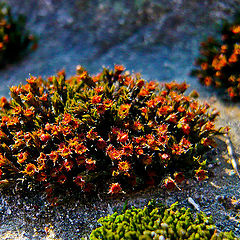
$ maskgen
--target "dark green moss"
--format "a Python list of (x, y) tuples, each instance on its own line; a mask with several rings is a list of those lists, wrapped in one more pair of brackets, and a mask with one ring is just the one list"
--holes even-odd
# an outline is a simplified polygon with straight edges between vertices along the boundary
[(19, 60), (27, 52), (32, 49), (33, 51), (37, 46), (37, 40), (34, 36), (29, 34), (25, 27), (26, 23), (26, 18), (22, 15), (16, 16), (18, 17), (13, 16), (11, 12), (11, 8), (6, 4), (4, 2), (0, 2), (0, 68), (7, 64)]

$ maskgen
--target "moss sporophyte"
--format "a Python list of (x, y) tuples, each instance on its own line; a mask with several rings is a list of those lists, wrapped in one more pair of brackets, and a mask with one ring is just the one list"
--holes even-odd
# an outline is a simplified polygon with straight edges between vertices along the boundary
[(237, 13), (234, 18), (233, 22), (224, 21), (221, 27), (221, 39), (217, 39), (210, 37), (205, 41), (201, 43), (200, 52), (201, 55), (196, 59), (196, 64), (198, 68), (192, 71), (193, 75), (197, 76), (201, 83), (208, 87), (211, 86), (218, 88), (222, 88), (226, 90), (231, 100), (238, 101), (240, 96), (240, 76), (239, 67), (240, 57), (239, 59), (240, 51), (240, 13)]
[(74, 192), (77, 188), (79, 193), (96, 192), (102, 192), (113, 194), (125, 192), (151, 185), (162, 184), (168, 188), (172, 188), (184, 180), (184, 172), (196, 170), (196, 175), (199, 180), (204, 180), (206, 173), (200, 157), (215, 145), (213, 137), (222, 131), (215, 129), (214, 122), (219, 113), (210, 109), (208, 104), (198, 102), (195, 98), (183, 95), (188, 84), (172, 82), (165, 84), (144, 81), (139, 74), (132, 75), (124, 71), (124, 67), (116, 65), (114, 70), (105, 69), (95, 76), (91, 76), (83, 67), (78, 66), (76, 75), (66, 79), (64, 70), (45, 80), (40, 77), (29, 77), (26, 84), (10, 87), (11, 97), (8, 101), (5, 97), (1, 97), (0, 128), (0, 172), (2, 183), (10, 180), (15, 182), (18, 189), (36, 189), (45, 190), (50, 201), (57, 192)]

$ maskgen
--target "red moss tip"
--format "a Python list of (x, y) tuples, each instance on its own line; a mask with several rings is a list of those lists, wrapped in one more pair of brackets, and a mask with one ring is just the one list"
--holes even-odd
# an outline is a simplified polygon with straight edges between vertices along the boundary
[(200, 169), (196, 171), (196, 174), (195, 174), (198, 181), (203, 181), (208, 178), (207, 173), (207, 171), (205, 170)]
[(180, 184), (181, 183), (185, 180), (185, 177), (183, 173), (181, 172), (177, 172), (179, 173), (174, 173), (174, 178), (176, 183)]
[(117, 194), (122, 192), (122, 189), (119, 183), (112, 183), (109, 188), (108, 194)]
[(164, 185), (163, 185), (167, 190), (171, 190), (176, 189), (176, 184), (174, 180), (170, 178), (168, 178), (164, 180)]
[(116, 72), (123, 72), (125, 69), (126, 68), (122, 65), (115, 65), (114, 68)]

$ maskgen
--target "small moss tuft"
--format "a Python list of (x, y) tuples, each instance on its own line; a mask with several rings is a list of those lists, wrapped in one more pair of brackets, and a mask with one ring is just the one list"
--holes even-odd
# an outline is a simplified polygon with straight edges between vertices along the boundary
[(225, 89), (229, 96), (231, 100), (239, 101), (240, 97), (240, 73), (239, 69), (240, 59), (240, 13), (237, 13), (234, 18), (231, 22), (225, 20), (222, 24), (220, 32), (221, 35), (221, 39), (217, 39), (210, 37), (205, 41), (201, 43), (200, 52), (200, 56), (196, 60), (196, 65), (198, 68), (192, 71), (193, 75), (197, 76), (201, 83), (206, 86), (212, 86), (218, 88)]
[(23, 56), (26, 51), (33, 50), (37, 47), (37, 40), (34, 36), (29, 34), (29, 32), (25, 29), (26, 21), (25, 16), (21, 15), (14, 17), (11, 12), (11, 8), (4, 2), (0, 2), (0, 68), (7, 64), (17, 60)]

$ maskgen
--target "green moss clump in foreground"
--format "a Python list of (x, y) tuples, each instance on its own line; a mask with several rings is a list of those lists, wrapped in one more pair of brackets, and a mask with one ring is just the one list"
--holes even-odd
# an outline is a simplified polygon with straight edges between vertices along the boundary
[(102, 226), (92, 231), (90, 236), (90, 240), (99, 240), (97, 239), (112, 240), (152, 240), (193, 240), (221, 240), (219, 239), (232, 240), (237, 239), (232, 232), (217, 232), (216, 228), (213, 224), (212, 217), (207, 217), (204, 213), (200, 212), (194, 217), (190, 210), (184, 208), (176, 209), (176, 203), (169, 208), (165, 207), (154, 207), (150, 204), (142, 209), (133, 208), (125, 211), (125, 213), (121, 214), (113, 213), (115, 214), (99, 219), (98, 221)]

